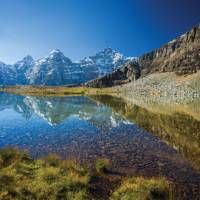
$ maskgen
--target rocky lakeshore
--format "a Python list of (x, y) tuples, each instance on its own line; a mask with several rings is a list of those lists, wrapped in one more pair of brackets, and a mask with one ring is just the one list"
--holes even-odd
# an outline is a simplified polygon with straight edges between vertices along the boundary
[(141, 78), (136, 81), (128, 83), (121, 86), (117, 86), (116, 88), (122, 95), (124, 97), (130, 100), (137, 99), (142, 99), (145, 101), (157, 101), (165, 103), (170, 102), (177, 102), (175, 103), (187, 102), (196, 98), (200, 98), (200, 82), (199, 84), (200, 76), (200, 72), (198, 71), (197, 73), (189, 75), (181, 76), (176, 75), (174, 72), (161, 73), (151, 74), (145, 77)]

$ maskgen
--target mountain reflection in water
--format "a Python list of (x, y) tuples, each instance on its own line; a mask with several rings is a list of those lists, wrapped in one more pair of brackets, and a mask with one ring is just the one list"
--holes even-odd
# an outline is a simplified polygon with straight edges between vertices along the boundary
[(88, 97), (79, 96), (59, 97), (44, 97), (38, 96), (40, 97), (30, 96), (21, 96), (8, 94), (4, 93), (0, 93), (0, 111), (3, 111), (5, 109), (12, 109), (23, 116), (25, 119), (29, 119), (35, 114), (43, 119), (48, 122), (49, 125), (55, 126), (60, 124), (68, 118), (73, 116), (93, 123), (103, 129), (109, 129), (116, 126), (120, 123), (128, 123), (128, 120), (124, 119), (117, 113), (112, 111), (112, 109), (91, 99)]
[(187, 111), (183, 112), (179, 111), (181, 109), (177, 109), (171, 105), (168, 109), (165, 104), (165, 109), (160, 108), (159, 105), (154, 104), (151, 108), (145, 108), (129, 103), (125, 101), (120, 98), (111, 98), (106, 95), (101, 96), (93, 96), (93, 99), (106, 105), (110, 107), (114, 110), (119, 113), (128, 120), (137, 124), (141, 128), (160, 137), (164, 141), (175, 149), (187, 158), (196, 169), (200, 170), (200, 114), (199, 110), (200, 101), (195, 101), (190, 103), (187, 107)]

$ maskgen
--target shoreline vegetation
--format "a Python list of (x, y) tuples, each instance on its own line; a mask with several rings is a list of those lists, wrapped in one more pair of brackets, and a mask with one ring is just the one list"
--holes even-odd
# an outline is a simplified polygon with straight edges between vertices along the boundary
[(62, 96), (85, 95), (92, 95), (105, 94), (124, 97), (123, 98), (131, 100), (141, 98), (147, 99), (153, 101), (166, 102), (182, 102), (196, 98), (200, 98), (200, 82), (199, 84), (200, 76), (200, 71), (196, 72), (197, 73), (186, 75), (178, 75), (173, 72), (157, 73), (148, 75), (137, 80), (129, 83), (111, 87), (106, 87), (98, 88), (83, 86), (75, 86), (71, 87), (63, 86), (35, 86), (29, 85), (7, 86), (0, 86), (0, 92), (5, 92), (24, 95), (43, 96)]
[(21, 86), (8, 86), (2, 87), (0, 88), (0, 92), (5, 92), (24, 95), (44, 96), (61, 96), (80, 95), (91, 95), (96, 94), (94, 95), (101, 94), (115, 94), (119, 92), (118, 90), (111, 88), (91, 88), (82, 86), (78, 87), (74, 87), (54, 86), (31, 86), (27, 85)]
[(127, 177), (113, 176), (109, 169), (111, 165), (107, 159), (102, 158), (98, 158), (93, 170), (79, 165), (75, 160), (62, 160), (57, 155), (51, 154), (44, 158), (36, 159), (31, 158), (27, 152), (14, 148), (4, 148), (0, 150), (0, 200), (5, 200), (9, 199), (16, 200), (22, 199), (37, 200), (59, 200), (63, 199), (78, 200), (97, 200), (101, 199), (106, 200), (132, 200), (130, 199), (144, 200), (148, 199), (155, 200), (171, 200), (175, 199), (174, 185), (163, 177), (154, 177), (150, 178), (138, 177)]

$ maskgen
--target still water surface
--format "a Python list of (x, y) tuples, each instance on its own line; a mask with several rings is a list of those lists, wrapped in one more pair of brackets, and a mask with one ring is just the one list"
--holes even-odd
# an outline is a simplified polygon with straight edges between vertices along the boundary
[(150, 109), (128, 103), (119, 98), (108, 96), (94, 96), (88, 97), (82, 96), (60, 97), (45, 97), (21, 96), (4, 93), (0, 93), (0, 147), (13, 146), (17, 146), (21, 148), (28, 149), (33, 157), (39, 157), (47, 155), (49, 153), (56, 153), (65, 158), (69, 158), (74, 157), (80, 162), (86, 163), (92, 165), (97, 157), (105, 157), (111, 160), (113, 173), (125, 175), (164, 176), (176, 183), (182, 199), (187, 198), (200, 199), (200, 116), (195, 111), (194, 107), (195, 103), (187, 106), (187, 112), (178, 110), (163, 111), (159, 113), (159, 105)]

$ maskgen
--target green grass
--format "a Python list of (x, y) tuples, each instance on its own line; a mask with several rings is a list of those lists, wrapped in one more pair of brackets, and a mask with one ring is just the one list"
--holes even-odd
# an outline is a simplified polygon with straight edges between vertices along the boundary
[(131, 178), (126, 180), (122, 182), (121, 186), (113, 193), (110, 199), (111, 200), (173, 200), (173, 189), (172, 185), (165, 179), (163, 178), (158, 178), (144, 179), (143, 177), (140, 177), (136, 178)]
[(33, 160), (24, 152), (15, 149), (4, 149), (0, 151), (1, 164), (0, 175), (0, 199), (2, 200), (11, 199), (15, 200), (22, 199), (33, 200), (31, 199), (44, 200), (69, 199), (75, 200), (79, 200), (88, 199), (87, 191), (88, 191), (90, 177), (89, 176), (87, 170), (73, 163), (74, 167), (63, 161), (54, 155), (50, 155), (49, 157), (43, 159)]
[(96, 163), (95, 167), (97, 172), (100, 173), (105, 173), (106, 169), (110, 166), (110, 163), (108, 159), (104, 158), (98, 158), (96, 162)]
[[(53, 154), (41, 159), (32, 159), (27, 152), (12, 148), (0, 149), (0, 200), (97, 200), (101, 199), (120, 200), (154, 200), (166, 200), (172, 200), (172, 185), (166, 180), (161, 178), (157, 179), (132, 178), (124, 181), (122, 177), (118, 178), (118, 183), (122, 182), (120, 188), (115, 188), (120, 184), (116, 184), (116, 181), (113, 181), (113, 177), (106, 174), (102, 177), (100, 173), (107, 167), (111, 165), (108, 160), (102, 158), (97, 160), (96, 165), (96, 172), (92, 172), (88, 169), (79, 165), (73, 160), (63, 160)], [(107, 188), (109, 187), (115, 190), (110, 196), (107, 196), (106, 192), (98, 189), (99, 185), (103, 188)], [(95, 175), (91, 173), (95, 173), (97, 177), (97, 183), (91, 178)], [(112, 191), (109, 189), (105, 191)]]

